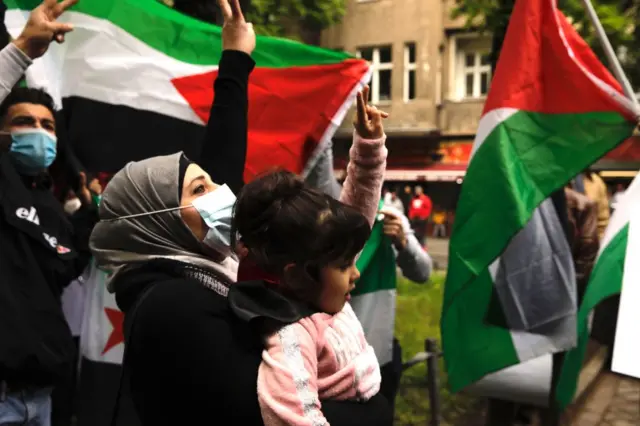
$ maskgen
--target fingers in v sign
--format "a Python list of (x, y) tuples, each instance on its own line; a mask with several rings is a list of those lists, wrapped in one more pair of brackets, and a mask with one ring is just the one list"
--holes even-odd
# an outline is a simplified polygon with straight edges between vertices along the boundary
[(43, 0), (45, 1), (32, 11), (22, 32), (14, 41), (14, 44), (32, 59), (36, 59), (44, 54), (52, 41), (63, 42), (65, 34), (73, 30), (73, 26), (70, 24), (55, 22), (62, 14), (78, 2), (78, 0), (65, 0), (59, 3), (57, 0)]
[(235, 50), (251, 54), (255, 48), (256, 38), (252, 23), (246, 22), (238, 0), (217, 0), (224, 19), (222, 35), (223, 50)]
[(383, 119), (388, 117), (387, 113), (379, 110), (374, 106), (370, 106), (367, 102), (369, 95), (369, 86), (365, 86), (362, 92), (357, 94), (357, 105), (356, 118), (354, 122), (354, 126), (359, 136), (365, 139), (378, 139), (384, 136), (384, 130), (382, 122)]

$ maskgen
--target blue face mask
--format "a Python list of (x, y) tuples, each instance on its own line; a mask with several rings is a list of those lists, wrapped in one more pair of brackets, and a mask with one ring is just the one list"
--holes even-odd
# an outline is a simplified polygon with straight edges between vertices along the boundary
[(226, 184), (211, 192), (194, 199), (190, 206), (175, 207), (156, 211), (123, 216), (105, 220), (106, 222), (119, 220), (128, 219), (169, 212), (186, 208), (193, 207), (197, 210), (209, 229), (206, 234), (203, 243), (217, 252), (226, 257), (230, 256), (233, 252), (231, 245), (231, 227), (233, 208), (237, 198)]
[(215, 190), (195, 199), (192, 204), (200, 214), (200, 215), (209, 228), (203, 243), (224, 256), (228, 256), (232, 253), (231, 244), (231, 226), (233, 207), (236, 201), (236, 197), (227, 185), (223, 185)]
[(44, 129), (34, 128), (32, 129), (22, 129), (11, 132), (12, 142), (10, 149), (11, 156), (14, 161), (19, 172), (26, 175), (35, 175), (46, 169), (52, 164), (56, 157), (57, 139)]

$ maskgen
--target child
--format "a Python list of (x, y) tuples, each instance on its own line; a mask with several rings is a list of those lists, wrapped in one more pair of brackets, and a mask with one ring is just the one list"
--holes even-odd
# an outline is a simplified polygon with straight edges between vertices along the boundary
[(274, 172), (245, 185), (239, 196), (234, 211), (232, 235), (238, 234), (245, 257), (243, 264), (249, 262), (262, 272), (260, 280), (239, 282), (229, 290), (229, 304), (238, 317), (253, 323), (265, 337), (265, 348), (258, 376), (258, 397), (265, 425), (328, 425), (320, 410), (320, 399), (367, 400), (378, 392), (380, 384), (379, 366), (372, 347), (366, 341), (363, 330), (348, 301), (359, 275), (354, 261), (368, 239), (377, 210), (386, 157), (385, 138), (381, 122), (386, 115), (365, 104), (366, 96), (358, 95), (358, 115), (347, 179), (340, 201), (357, 206), (357, 210), (307, 186), (303, 180), (288, 172)]

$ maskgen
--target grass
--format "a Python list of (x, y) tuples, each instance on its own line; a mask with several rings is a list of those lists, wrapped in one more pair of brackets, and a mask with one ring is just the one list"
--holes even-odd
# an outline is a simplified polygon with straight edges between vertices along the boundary
[[(442, 306), (442, 297), (445, 275), (441, 272), (435, 272), (428, 284), (419, 285), (399, 277), (398, 288), (396, 326), (396, 335), (402, 347), (404, 361), (412, 358), (415, 354), (424, 350), (424, 342), (426, 338), (435, 338), (440, 346), (440, 334), (439, 323)], [(426, 377), (426, 367), (423, 362), (404, 372), (398, 397), (396, 401), (395, 426), (425, 425), (431, 414), (428, 397)], [(465, 395), (453, 395), (448, 390), (447, 380), (442, 359), (440, 359), (439, 379), (440, 395), (443, 417), (442, 426), (452, 425), (469, 425), (469, 416), (480, 411), (481, 401)]]

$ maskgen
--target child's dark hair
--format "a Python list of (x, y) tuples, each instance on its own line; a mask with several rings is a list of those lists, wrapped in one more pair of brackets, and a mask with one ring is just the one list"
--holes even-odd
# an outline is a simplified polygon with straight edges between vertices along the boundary
[(356, 210), (310, 187), (299, 177), (289, 171), (277, 171), (262, 176), (244, 186), (235, 204), (232, 226), (233, 246), (237, 237), (249, 251), (249, 258), (265, 271), (281, 277), (286, 265), (296, 264), (295, 271), (288, 271), (286, 276), (295, 282), (297, 294), (312, 297), (317, 296), (320, 268), (330, 265), (350, 265), (356, 255), (361, 251), (369, 237), (371, 229), (365, 217)]

